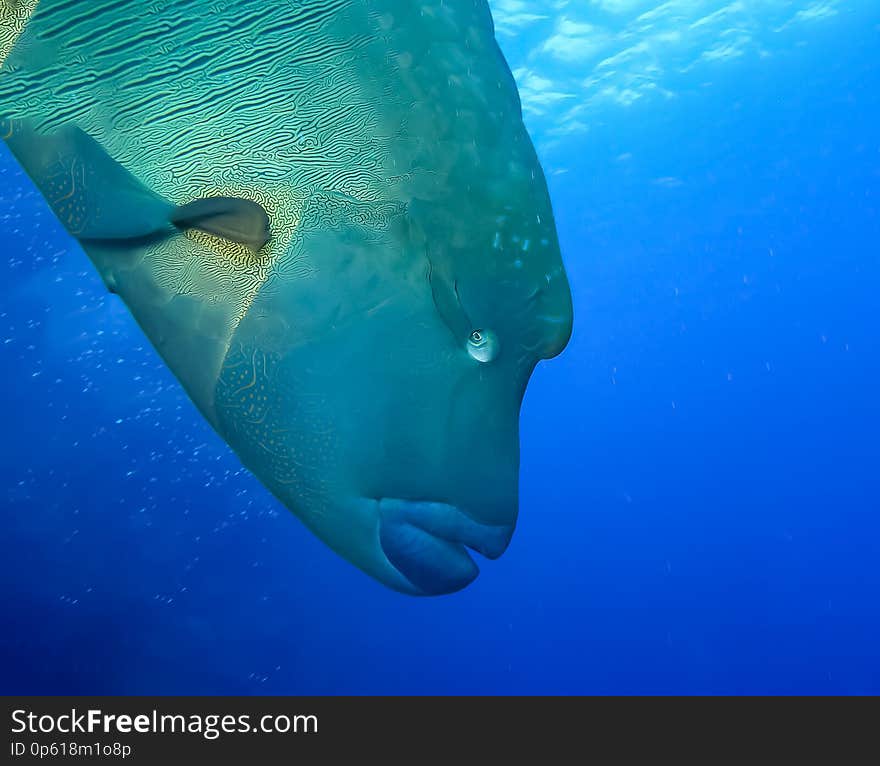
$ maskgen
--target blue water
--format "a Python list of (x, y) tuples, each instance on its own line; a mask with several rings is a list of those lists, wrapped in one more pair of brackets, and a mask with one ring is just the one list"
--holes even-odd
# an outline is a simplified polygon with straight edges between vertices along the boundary
[(536, 370), (522, 414), (522, 501), (519, 527), (508, 552), (460, 595), (419, 601), (386, 590), (325, 549), (247, 473), (198, 415), (116, 298), (107, 295), (89, 262), (58, 224), (5, 151), (0, 154), (0, 399), (4, 403), (0, 464), (0, 692), (46, 693), (880, 693), (880, 339), (880, 7), (870, 2), (736, 2), (608, 0), (577, 4), (530, 3), (496, 0), (499, 37), (521, 84), (525, 111), (548, 174), (576, 308), (576, 332), (566, 353)]

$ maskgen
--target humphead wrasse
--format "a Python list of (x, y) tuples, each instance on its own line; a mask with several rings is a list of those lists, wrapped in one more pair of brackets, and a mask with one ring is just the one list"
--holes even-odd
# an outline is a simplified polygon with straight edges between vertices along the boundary
[(528, 379), (538, 361), (560, 353), (572, 332), (572, 305), (544, 176), (523, 123), (516, 85), (497, 45), (487, 0), (0, 0), (0, 134), (69, 232), (79, 241), (111, 291), (119, 295), (203, 415), (265, 486), (335, 551), (390, 588), (413, 594), (444, 594), (466, 587), (479, 572), (467, 549), (498, 558), (508, 545), (518, 513), (519, 411)]

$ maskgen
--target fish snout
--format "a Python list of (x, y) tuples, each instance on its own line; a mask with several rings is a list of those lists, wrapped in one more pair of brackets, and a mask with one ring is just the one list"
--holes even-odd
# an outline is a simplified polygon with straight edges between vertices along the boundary
[(458, 508), (444, 503), (387, 498), (378, 501), (380, 542), (383, 552), (391, 564), (424, 595), (441, 595), (455, 592), (465, 587), (477, 577), (479, 569), (467, 549), (474, 551), (490, 559), (498, 558), (506, 550), (514, 530), (514, 523), (494, 525), (480, 523)]

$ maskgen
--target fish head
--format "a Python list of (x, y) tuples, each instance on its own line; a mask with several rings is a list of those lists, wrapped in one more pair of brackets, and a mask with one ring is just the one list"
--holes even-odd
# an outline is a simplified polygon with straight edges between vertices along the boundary
[[(367, 214), (340, 214), (333, 225), (303, 222), (297, 253), (287, 255), (292, 264), (308, 253), (309, 273), (299, 279), (268, 279), (235, 336), (218, 393), (218, 409), (227, 425), (224, 435), (247, 464), (330, 547), (386, 585), (411, 594), (436, 595), (461, 590), (479, 571), (467, 549), (497, 559), (508, 546), (518, 514), (519, 412), (528, 379), (538, 361), (561, 352), (571, 334), (572, 306), (543, 177), (518, 186), (510, 179), (479, 199), (462, 200), (455, 211), (448, 200), (412, 200), (389, 213), (380, 226), (366, 222)], [(248, 408), (235, 391), (267, 397), (266, 405)]]

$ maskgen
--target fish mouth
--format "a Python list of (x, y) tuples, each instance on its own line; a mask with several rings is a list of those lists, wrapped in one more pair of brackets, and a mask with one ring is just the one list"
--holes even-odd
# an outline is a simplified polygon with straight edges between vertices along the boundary
[(479, 568), (469, 553), (468, 549), (490, 559), (496, 559), (507, 549), (515, 525), (487, 525), (479, 523), (457, 507), (438, 502), (383, 498), (378, 500), (379, 520), (379, 542), (388, 561), (423, 595), (444, 595), (463, 589), (478, 576)]

